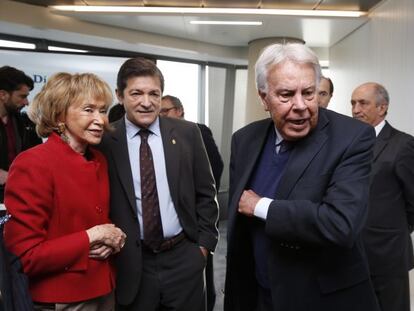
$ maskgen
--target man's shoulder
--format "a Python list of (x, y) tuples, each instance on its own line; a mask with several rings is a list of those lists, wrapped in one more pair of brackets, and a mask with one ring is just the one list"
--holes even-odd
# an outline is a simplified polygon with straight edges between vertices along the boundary
[(183, 119), (177, 118), (168, 117), (164, 116), (160, 116), (160, 123), (165, 123), (177, 126), (196, 126), (197, 124), (197, 123)]
[(335, 133), (340, 136), (355, 135), (362, 132), (366, 131), (370, 131), (374, 135), (375, 131), (373, 127), (366, 123), (343, 114), (338, 113), (327, 109), (320, 109), (319, 116), (318, 127), (322, 128), (326, 126), (330, 129), (332, 133)]
[(14, 119), (16, 120), (18, 126), (22, 128), (22, 129), (26, 131), (30, 131), (35, 132), (35, 125), (30, 119), (26, 113), (17, 113), (14, 115)]
[(161, 131), (168, 129), (166, 130), (172, 129), (186, 132), (191, 129), (199, 129), (199, 128), (196, 123), (182, 119), (173, 118), (167, 117), (160, 117), (160, 125)]
[(331, 121), (335, 121), (334, 124), (341, 124), (352, 125), (353, 127), (362, 128), (371, 128), (372, 126), (359, 120), (355, 119), (351, 117), (328, 109), (323, 109), (321, 108), (319, 112), (320, 117), (325, 116)]
[(393, 127), (387, 122), (383, 129), (381, 131), (378, 137), (378, 141), (386, 141), (388, 146), (387, 151), (396, 154), (414, 154), (414, 137), (407, 133), (397, 129)]
[(384, 128), (386, 130), (388, 126), (390, 131), (391, 135), (390, 135), (392, 139), (400, 140), (405, 142), (407, 141), (414, 140), (414, 138), (412, 135), (405, 132), (397, 129), (387, 122)]
[(234, 136), (242, 136), (250, 134), (253, 134), (259, 131), (267, 131), (267, 130), (272, 123), (272, 121), (270, 118), (266, 118), (261, 120), (255, 121), (241, 128), (234, 133)]
[(197, 123), (197, 125), (201, 132), (210, 132), (211, 134), (211, 129), (206, 125), (201, 123)]
[(110, 122), (109, 129), (106, 130), (103, 136), (103, 141), (110, 141), (112, 137), (118, 136), (119, 135), (121, 131), (125, 131), (125, 123), (124, 118), (122, 118), (118, 120), (111, 123)]
[(19, 160), (19, 162), (31, 162), (31, 163), (40, 161), (43, 165), (47, 166), (51, 164), (57, 162), (60, 166), (62, 162), (61, 153), (61, 149), (55, 145), (57, 143), (51, 143), (48, 138), (45, 143), (42, 143), (25, 150), (18, 154), (15, 160)]
[(25, 150), (42, 143), (42, 139), (37, 135), (36, 130), (36, 126), (30, 119), (26, 113), (18, 113), (14, 115), (14, 120), (16, 120), (16, 124), (21, 137), (22, 137), (22, 150)]

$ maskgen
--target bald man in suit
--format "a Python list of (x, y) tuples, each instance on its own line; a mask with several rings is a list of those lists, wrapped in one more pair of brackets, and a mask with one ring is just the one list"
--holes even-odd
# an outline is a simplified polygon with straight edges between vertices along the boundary
[(365, 247), (367, 252), (372, 280), (382, 311), (410, 311), (409, 276), (408, 272), (413, 268), (414, 262), (412, 243), (410, 233), (413, 229), (414, 221), (414, 141), (413, 137), (394, 128), (385, 120), (389, 106), (389, 96), (385, 87), (373, 81), (359, 86), (353, 91), (351, 100), (353, 117), (373, 126), (377, 136), (374, 147), (374, 155), (369, 196), (369, 212), (366, 226), (363, 234)]

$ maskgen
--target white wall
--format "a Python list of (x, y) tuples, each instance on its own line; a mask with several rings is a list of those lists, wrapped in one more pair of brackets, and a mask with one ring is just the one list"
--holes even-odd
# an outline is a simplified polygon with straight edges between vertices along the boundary
[(235, 91), (234, 98), (233, 126), (233, 132), (237, 131), (237, 130), (246, 125), (246, 107), (247, 103), (246, 99), (247, 93), (247, 83), (248, 69), (240, 69), (236, 71)]
[(414, 31), (414, 0), (388, 0), (381, 3), (371, 14), (368, 22), (330, 49), (330, 69), (335, 88), (334, 96), (329, 107), (330, 108), (344, 114), (351, 115), (350, 99), (353, 89), (362, 83), (369, 81), (380, 82), (389, 91), (391, 99), (387, 120), (399, 129), (414, 135), (414, 125), (412, 121), (414, 113), (413, 97), (414, 81)]
[[(107, 82), (113, 91), (114, 103), (118, 102), (115, 94), (117, 74), (120, 67), (127, 58), (101, 56), (62, 54), (25, 51), (0, 50), (0, 66), (7, 65), (20, 69), (33, 78), (35, 85), (33, 90), (29, 96), (29, 103), (33, 100), (34, 96), (39, 92), (48, 78), (55, 73), (62, 71), (72, 73), (81, 73), (90, 72), (95, 74)], [(166, 61), (159, 61), (158, 66), (164, 75), (165, 83), (164, 95), (168, 94), (176, 96), (181, 99), (186, 113), (186, 119), (196, 122), (198, 113), (198, 71), (199, 65), (188, 63), (182, 63)], [(213, 105), (212, 110), (217, 109)], [(219, 106), (223, 103), (219, 101)]]
[[(112, 90), (115, 91), (117, 73), (119, 68), (126, 59), (126, 58), (83, 55), (77, 55), (50, 53), (35, 52), (4, 50), (0, 50), (0, 66), (7, 65), (14, 67), (23, 71), (34, 79), (35, 83), (34, 89), (29, 96), (29, 102), (39, 92), (48, 78), (55, 73), (60, 72), (78, 73), (91, 72), (97, 75), (108, 83)], [(114, 102), (116, 100), (114, 91)]]
[(213, 67), (209, 66), (208, 71), (208, 125), (212, 131), (216, 144), (220, 151), (222, 134), (223, 124), (223, 112), (225, 100), (226, 71), (225, 68)]

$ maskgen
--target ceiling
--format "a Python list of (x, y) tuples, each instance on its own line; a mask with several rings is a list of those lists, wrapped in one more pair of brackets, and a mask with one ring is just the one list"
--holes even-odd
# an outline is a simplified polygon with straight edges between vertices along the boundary
[[(274, 37), (294, 37), (304, 40), (310, 47), (330, 47), (367, 21), (368, 17), (351, 18), (337, 17), (309, 17), (258, 15), (230, 15), (172, 14), (114, 13), (94, 13), (53, 11), (53, 13), (72, 17), (81, 20), (101, 24), (181, 38), (230, 47), (247, 46), (250, 41), (261, 38)], [(344, 10), (359, 10), (367, 12), (382, 0), (278, 0), (274, 1), (268, 0), (240, 0), (236, 1), (210, 0), (193, 1), (189, 0), (174, 1), (164, 0), (148, 0), (138, 1), (116, 0), (109, 1), (101, 0), (13, 0), (15, 1), (44, 6), (53, 5), (114, 5), (137, 6), (168, 6), (191, 7), (219, 7), (278, 9)], [(260, 26), (249, 26), (195, 25), (189, 23), (193, 20), (259, 21), (264, 23)]]

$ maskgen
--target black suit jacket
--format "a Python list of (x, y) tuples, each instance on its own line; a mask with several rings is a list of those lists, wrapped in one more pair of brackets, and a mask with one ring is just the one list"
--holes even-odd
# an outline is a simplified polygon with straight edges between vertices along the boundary
[[(17, 154), (36, 145), (42, 143), (41, 138), (37, 136), (35, 129), (35, 125), (29, 119), (26, 114), (17, 113), (12, 115), (18, 135), (16, 137), (16, 146)], [(8, 158), (8, 153), (6, 129), (0, 121), (0, 168), (8, 172), (10, 164)], [(0, 202), (4, 202), (4, 186), (0, 184)]]
[[(370, 166), (375, 135), (373, 128), (361, 122), (325, 109), (320, 109), (317, 127), (305, 138), (297, 142), (292, 150), (284, 173), (269, 209), (265, 226), (265, 232), (271, 240), (271, 244), (268, 261), (268, 267), (274, 310), (293, 311), (311, 310), (326, 311), (368, 311), (377, 310), (375, 295), (369, 280), (369, 273), (360, 235), (366, 220)], [(238, 202), (252, 175), (269, 132), (273, 127), (273, 122), (269, 119), (253, 123), (235, 133), (232, 140), (230, 174), (227, 269), (225, 293), (225, 311), (255, 310), (257, 285), (255, 277), (253, 254), (249, 231), (250, 218), (243, 216), (237, 212)]]
[[(218, 238), (216, 223), (218, 215), (218, 208), (215, 193), (214, 181), (200, 133), (196, 124), (182, 120), (160, 117), (160, 126), (165, 156), (167, 176), (171, 194), (180, 223), (187, 237), (194, 242), (212, 251), (215, 249)], [(109, 168), (111, 197), (111, 220), (125, 232), (127, 237), (125, 246), (116, 258), (117, 272), (117, 283), (116, 292), (117, 302), (122, 305), (128, 305), (133, 301), (139, 289), (142, 265), (140, 234), (132, 175), (128, 152), (125, 124), (125, 118), (113, 123), (115, 131), (104, 136), (100, 148), (106, 156)]]
[(213, 174), (216, 186), (218, 192), (220, 188), (220, 181), (224, 166), (223, 161), (220, 154), (217, 146), (214, 140), (211, 130), (206, 125), (197, 123), (200, 130), (202, 137), (207, 153), (209, 159)]
[(397, 130), (390, 125), (387, 122), (377, 137), (374, 149), (374, 157), (371, 182), (368, 220), (364, 235), (364, 240), (372, 274), (378, 276), (404, 276), (413, 266), (413, 250), (409, 227), (414, 225), (414, 138), (410, 135)]
[(0, 226), (0, 290), (1, 294), (0, 303), (0, 311), (33, 311), (33, 305), (29, 291), (29, 284), (27, 276), (24, 274), (22, 265), (19, 258), (7, 250), (4, 245), (3, 234), (3, 225)]

